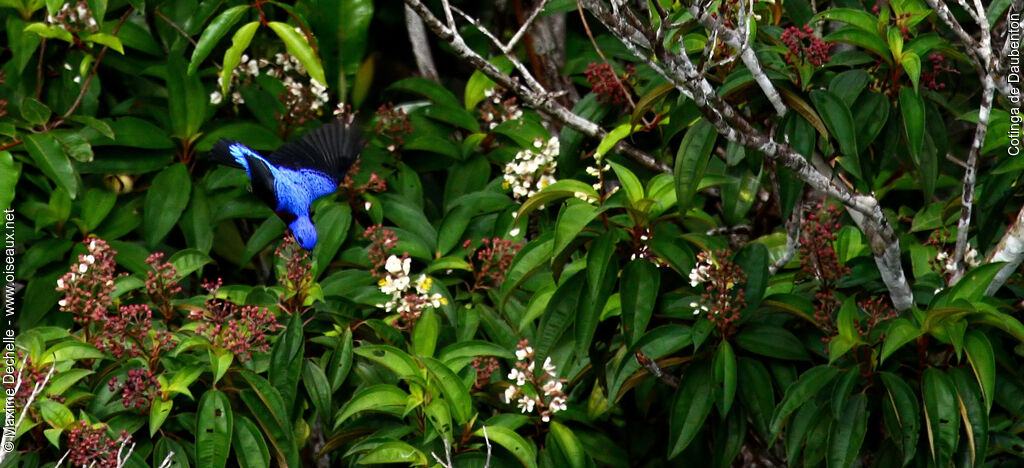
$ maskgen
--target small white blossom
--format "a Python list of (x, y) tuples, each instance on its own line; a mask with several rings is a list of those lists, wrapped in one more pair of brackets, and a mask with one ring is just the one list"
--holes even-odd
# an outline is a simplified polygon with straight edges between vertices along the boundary
[(78, 267), (79, 273), (84, 274), (88, 269), (87, 265), (83, 263), (81, 264), (79, 264), (79, 269)]
[(512, 237), (518, 236), (520, 232), (520, 228), (516, 227), (509, 232), (509, 235)]

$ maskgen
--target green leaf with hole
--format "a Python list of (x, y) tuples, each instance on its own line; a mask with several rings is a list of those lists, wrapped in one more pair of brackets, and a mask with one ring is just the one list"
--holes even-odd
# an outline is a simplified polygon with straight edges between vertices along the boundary
[(196, 417), (196, 439), (195, 444), (196, 461), (199, 466), (216, 468), (226, 466), (232, 438), (233, 413), (227, 396), (219, 390), (208, 390), (203, 394), (198, 407)]
[(956, 392), (951, 379), (945, 373), (938, 369), (932, 367), (925, 369), (921, 380), (927, 438), (929, 443), (930, 456), (935, 464), (944, 466), (950, 462), (958, 444), (959, 436), (960, 415)]

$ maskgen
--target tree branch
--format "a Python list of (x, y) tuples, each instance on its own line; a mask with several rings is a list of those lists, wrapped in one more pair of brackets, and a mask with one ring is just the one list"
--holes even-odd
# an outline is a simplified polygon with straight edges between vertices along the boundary
[(432, 81), (439, 82), (439, 76), (432, 55), (425, 28), (422, 19), (407, 4), (404, 9), (407, 29), (417, 67), (421, 76)]
[[(456, 56), (468, 62), (498, 84), (516, 94), (525, 104), (574, 129), (590, 137), (603, 138), (608, 133), (595, 123), (574, 113), (556, 101), (545, 89), (535, 90), (528, 88), (509, 75), (504, 73), (470, 48), (456, 30), (444, 25), (420, 0), (405, 0), (406, 5), (412, 8), (420, 17), (431, 31), (451, 47)], [(661, 172), (671, 172), (671, 167), (644, 152), (620, 141), (616, 149), (647, 168)], [(523, 78), (529, 81), (533, 77), (528, 73)], [(508, 57), (516, 63), (515, 57)]]
[(983, 82), (982, 101), (979, 111), (978, 121), (966, 164), (961, 197), (961, 215), (958, 223), (957, 238), (954, 253), (954, 269), (949, 285), (956, 284), (965, 272), (966, 266), (964, 260), (967, 249), (977, 171), (978, 159), (985, 140), (992, 108), (995, 88), (992, 77), (986, 76), (981, 78)]
[(779, 143), (753, 126), (720, 97), (708, 81), (702, 77), (688, 55), (669, 53), (662, 44), (649, 42), (646, 37), (656, 37), (654, 33), (640, 29), (630, 22), (628, 11), (620, 14), (607, 10), (598, 0), (581, 0), (585, 7), (593, 13), (633, 54), (675, 85), (683, 94), (691, 97), (702, 114), (727, 139), (761, 152), (770, 158), (793, 170), (801, 180), (837, 199), (847, 207), (855, 221), (868, 238), (879, 270), (897, 310), (906, 310), (912, 305), (913, 295), (902, 269), (900, 245), (894, 231), (883, 214), (877, 199), (872, 196), (860, 195), (835, 182), (823, 172), (810, 165), (805, 158), (787, 145)]
[(1017, 269), (1024, 260), (1024, 207), (1021, 208), (1015, 221), (1008, 229), (985, 261), (990, 262), (1007, 262), (998, 272), (986, 290), (986, 295), (991, 295), (995, 293)]

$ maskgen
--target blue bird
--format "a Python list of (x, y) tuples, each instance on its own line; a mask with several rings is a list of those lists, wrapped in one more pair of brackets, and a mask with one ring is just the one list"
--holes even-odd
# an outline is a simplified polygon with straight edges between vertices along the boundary
[(310, 206), (316, 199), (334, 192), (357, 157), (361, 146), (360, 134), (355, 126), (341, 121), (335, 121), (317, 128), (298, 140), (286, 144), (266, 157), (238, 142), (222, 138), (213, 147), (210, 154), (212, 160), (233, 167), (244, 168), (251, 181), (252, 191), (269, 206), (287, 223), (300, 246), (311, 251), (317, 243), (317, 231), (310, 217)]

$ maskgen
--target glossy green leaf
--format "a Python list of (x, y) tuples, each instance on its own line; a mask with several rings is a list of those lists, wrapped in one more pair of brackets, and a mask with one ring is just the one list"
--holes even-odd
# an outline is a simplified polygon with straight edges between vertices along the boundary
[(806, 371), (792, 384), (787, 388), (784, 396), (773, 414), (770, 425), (770, 430), (773, 435), (779, 433), (787, 417), (794, 411), (816, 395), (838, 375), (838, 369), (823, 365), (819, 365)]
[(318, 230), (318, 241), (311, 255), (316, 259), (316, 268), (314, 272), (314, 279), (318, 278), (329, 269), (332, 261), (346, 239), (352, 219), (350, 206), (346, 204), (333, 203), (315, 212), (313, 218), (314, 224)]
[(983, 400), (981, 389), (976, 382), (963, 368), (949, 368), (948, 372), (952, 380), (957, 393), (958, 409), (963, 420), (965, 440), (970, 457), (971, 465), (978, 466), (986, 457), (989, 440), (989, 422), (988, 409)]
[(891, 438), (903, 453), (903, 465), (912, 460), (915, 454), (920, 431), (921, 415), (918, 399), (914, 391), (900, 376), (887, 372), (880, 372), (880, 376), (886, 390), (885, 399), (882, 404), (885, 422)]
[(908, 343), (916, 339), (923, 334), (922, 329), (911, 322), (907, 319), (901, 317), (893, 320), (889, 323), (879, 360), (883, 361), (894, 352)]
[(409, 395), (394, 385), (384, 384), (379, 384), (365, 388), (357, 393), (341, 407), (334, 421), (334, 428), (338, 427), (350, 417), (358, 413), (366, 411), (401, 412), (405, 407)]
[(271, 467), (269, 449), (264, 438), (256, 424), (245, 415), (236, 415), (233, 426), (232, 446), (236, 458), (241, 466), (256, 468), (267, 468)]
[(571, 199), (560, 211), (556, 222), (553, 248), (552, 253), (552, 261), (561, 256), (563, 252), (577, 237), (580, 233), (599, 213), (598, 209), (588, 203)]
[(993, 346), (987, 336), (979, 330), (973, 329), (968, 331), (964, 342), (964, 346), (968, 359), (978, 383), (982, 391), (987, 412), (991, 410), (995, 392), (997, 370)]
[(188, 171), (183, 164), (174, 164), (161, 171), (154, 179), (146, 194), (144, 209), (144, 232), (148, 247), (152, 250), (162, 241), (176, 224), (187, 206), (191, 192), (191, 179)]
[(217, 44), (227, 33), (242, 17), (250, 5), (238, 5), (225, 10), (215, 17), (205, 29), (196, 43), (188, 65), (187, 73), (192, 76), (197, 71), (199, 66), (212, 51)]
[(702, 119), (695, 124), (688, 130), (681, 143), (677, 153), (673, 172), (676, 183), (677, 204), (681, 214), (685, 215), (690, 208), (695, 194), (706, 170), (710, 156), (717, 138), (717, 132), (711, 123)]
[(550, 426), (551, 432), (562, 453), (565, 455), (571, 468), (585, 468), (587, 465), (587, 456), (583, 446), (572, 430), (556, 421), (551, 421)]
[(867, 397), (861, 393), (851, 397), (841, 417), (833, 421), (829, 432), (828, 443), (828, 454), (827, 467), (852, 467), (857, 460), (867, 432), (868, 420)]
[(620, 295), (622, 307), (622, 322), (628, 343), (634, 343), (645, 333), (652, 316), (657, 298), (661, 277), (657, 268), (649, 261), (642, 259), (630, 261), (622, 270), (620, 285)]
[(736, 393), (738, 376), (737, 367), (737, 363), (735, 353), (728, 341), (722, 341), (719, 345), (718, 349), (713, 360), (713, 375), (716, 388), (716, 401), (720, 413), (725, 417), (730, 411)]
[(817, 90), (810, 93), (811, 100), (827, 126), (832, 137), (838, 142), (839, 148), (843, 156), (842, 162), (847, 162), (843, 166), (857, 178), (861, 178), (861, 169), (859, 159), (859, 150), (856, 138), (856, 129), (850, 109), (841, 99), (831, 92), (823, 90)]
[(173, 407), (173, 400), (169, 400), (165, 401), (158, 396), (152, 400), (149, 410), (149, 427), (150, 437), (153, 437), (157, 432), (170, 414)]
[(267, 24), (279, 37), (284, 43), (287, 49), (288, 53), (296, 57), (306, 70), (310, 77), (325, 86), (330, 87), (325, 77), (323, 68), (319, 58), (303, 34), (297, 32), (295, 27), (285, 23), (270, 21)]
[(260, 24), (260, 21), (254, 21), (244, 25), (237, 30), (232, 38), (232, 44), (226, 51), (222, 62), (222, 66), (220, 74), (221, 84), (220, 90), (223, 96), (228, 96), (228, 90), (231, 83), (231, 76), (235, 68), (239, 66), (241, 57), (250, 44), (255, 33)]
[(199, 466), (220, 467), (226, 466), (232, 437), (233, 414), (229, 400), (223, 392), (216, 390), (209, 390), (203, 393), (197, 412), (196, 431), (196, 461)]
[(899, 102), (903, 118), (904, 127), (908, 143), (908, 149), (914, 161), (920, 167), (922, 164), (921, 159), (921, 149), (924, 142), (925, 108), (923, 98), (916, 91), (905, 87), (900, 90)]
[(425, 466), (428, 464), (426, 455), (416, 448), (402, 441), (386, 441), (377, 445), (367, 453), (360, 457), (356, 463), (361, 465), (370, 464), (399, 463), (408, 464), (408, 466)]
[(952, 458), (958, 444), (959, 436), (960, 414), (956, 391), (950, 378), (940, 370), (933, 368), (926, 368), (921, 381), (925, 420), (925, 427), (932, 461), (937, 464), (947, 464)]
[(714, 393), (707, 390), (711, 385), (711, 368), (706, 362), (693, 364), (684, 375), (674, 398), (670, 415), (669, 432), (668, 459), (673, 459), (685, 450), (694, 439), (699, 431), (704, 425), (705, 421), (711, 410), (714, 402)]
[(49, 178), (71, 196), (72, 200), (76, 198), (79, 190), (80, 182), (77, 174), (66, 154), (62, 150), (57, 140), (49, 133), (31, 133), (23, 135), (23, 143), (36, 166)]
[(751, 325), (743, 328), (735, 337), (734, 342), (738, 347), (754, 353), (779, 359), (798, 360), (808, 360), (809, 357), (803, 345), (791, 331), (777, 326), (759, 325)]

